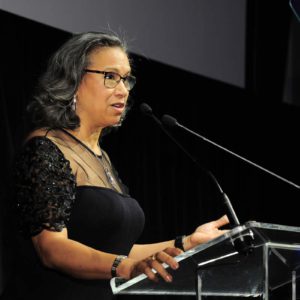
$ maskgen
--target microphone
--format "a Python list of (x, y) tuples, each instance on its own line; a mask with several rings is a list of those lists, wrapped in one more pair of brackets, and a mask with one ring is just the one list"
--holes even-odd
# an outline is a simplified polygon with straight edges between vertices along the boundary
[(146, 103), (142, 103), (140, 106), (140, 110), (145, 114), (151, 116), (151, 115), (153, 116), (152, 108), (147, 104)]
[(168, 115), (164, 115), (162, 118), (162, 123), (171, 128), (176, 126), (179, 127), (193, 135), (209, 143), (226, 152), (253, 166), (257, 168), (286, 183), (300, 190), (300, 186), (289, 180), (253, 162), (243, 157), (216, 143), (197, 133), (184, 126), (177, 121), (174, 117)]
[(177, 121), (176, 119), (171, 116), (167, 115), (163, 115), (162, 120), (164, 124), (171, 128), (176, 126), (180, 126), (180, 125)]
[[(240, 223), (231, 203), (228, 197), (221, 187), (217, 180), (211, 171), (204, 169), (192, 155), (166, 130), (166, 128), (162, 125), (165, 124), (170, 127), (174, 127), (179, 125), (176, 119), (165, 114), (162, 118), (163, 123), (154, 115), (151, 107), (145, 103), (140, 104), (140, 109), (145, 115), (150, 116), (171, 139), (191, 160), (203, 171), (210, 177), (217, 188), (222, 198), (224, 204), (227, 211), (227, 214), (231, 224), (239, 227)], [(248, 253), (252, 252), (253, 246), (252, 242), (253, 238), (253, 233), (249, 232), (243, 236), (238, 235), (236, 239), (232, 241), (235, 248), (238, 252), (243, 254), (248, 255)]]
[(162, 123), (161, 122), (153, 113), (152, 109), (148, 104), (144, 103), (143, 102), (140, 106), (140, 108), (141, 112), (148, 116), (150, 116), (159, 126), (163, 127)]
[(148, 104), (144, 103), (143, 102), (140, 106), (140, 108), (141, 112), (148, 116), (150, 116), (159, 126), (166, 135), (183, 151), (190, 159), (202, 169), (203, 169), (198, 163), (194, 157), (179, 143), (177, 141), (169, 132), (163, 125), (161, 121), (154, 115), (152, 109)]

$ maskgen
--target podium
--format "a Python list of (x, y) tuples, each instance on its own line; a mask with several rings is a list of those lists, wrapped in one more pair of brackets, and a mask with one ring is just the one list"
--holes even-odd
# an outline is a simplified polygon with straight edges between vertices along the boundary
[[(168, 269), (173, 278), (173, 283), (168, 283), (160, 279), (158, 283), (152, 282), (143, 274), (127, 281), (119, 278), (114, 278), (110, 281), (113, 294), (140, 295), (173, 295), (194, 296), (198, 299), (202, 300), (217, 296), (227, 298), (231, 297), (250, 298), (269, 300), (277, 299), (284, 300), (293, 300), (300, 299), (300, 285), (297, 293), (297, 280), (300, 275), (300, 227), (296, 227), (273, 224), (262, 223), (250, 221), (205, 244), (200, 245), (174, 258), (179, 262), (180, 268), (175, 271)], [(252, 246), (247, 251), (241, 251), (238, 246), (240, 241), (250, 241)]]

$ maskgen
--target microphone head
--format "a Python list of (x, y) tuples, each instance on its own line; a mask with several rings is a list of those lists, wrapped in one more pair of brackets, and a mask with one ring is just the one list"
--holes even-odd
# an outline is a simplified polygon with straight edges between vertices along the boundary
[(162, 119), (161, 119), (164, 125), (165, 125), (172, 128), (173, 127), (177, 126), (178, 124), (177, 120), (173, 117), (168, 115), (163, 115)]
[(152, 115), (152, 109), (148, 104), (144, 103), (143, 102), (140, 106), (140, 108), (141, 112), (147, 115)]

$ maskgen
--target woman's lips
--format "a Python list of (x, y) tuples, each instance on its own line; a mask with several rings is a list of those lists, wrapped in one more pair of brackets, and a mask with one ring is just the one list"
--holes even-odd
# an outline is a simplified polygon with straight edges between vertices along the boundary
[(115, 103), (111, 105), (115, 110), (121, 113), (122, 113), (125, 107), (125, 104), (123, 103)]

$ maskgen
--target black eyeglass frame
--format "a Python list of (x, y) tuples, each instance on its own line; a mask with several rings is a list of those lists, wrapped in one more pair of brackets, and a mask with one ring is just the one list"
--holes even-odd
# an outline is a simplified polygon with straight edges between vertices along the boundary
[[(119, 84), (122, 79), (124, 83), (124, 84), (128, 91), (132, 90), (132, 89), (135, 85), (136, 81), (136, 77), (135, 77), (132, 75), (124, 76), (124, 77), (117, 73), (112, 71), (104, 71), (88, 69), (86, 69), (83, 71), (90, 73), (103, 74), (104, 76), (104, 83), (105, 87), (110, 88), (114, 88)], [(120, 79), (119, 80), (115, 80), (116, 83), (115, 86), (107, 86), (106, 83), (106, 76), (109, 74), (114, 74), (118, 75)], [(128, 85), (126, 83), (127, 81)]]

